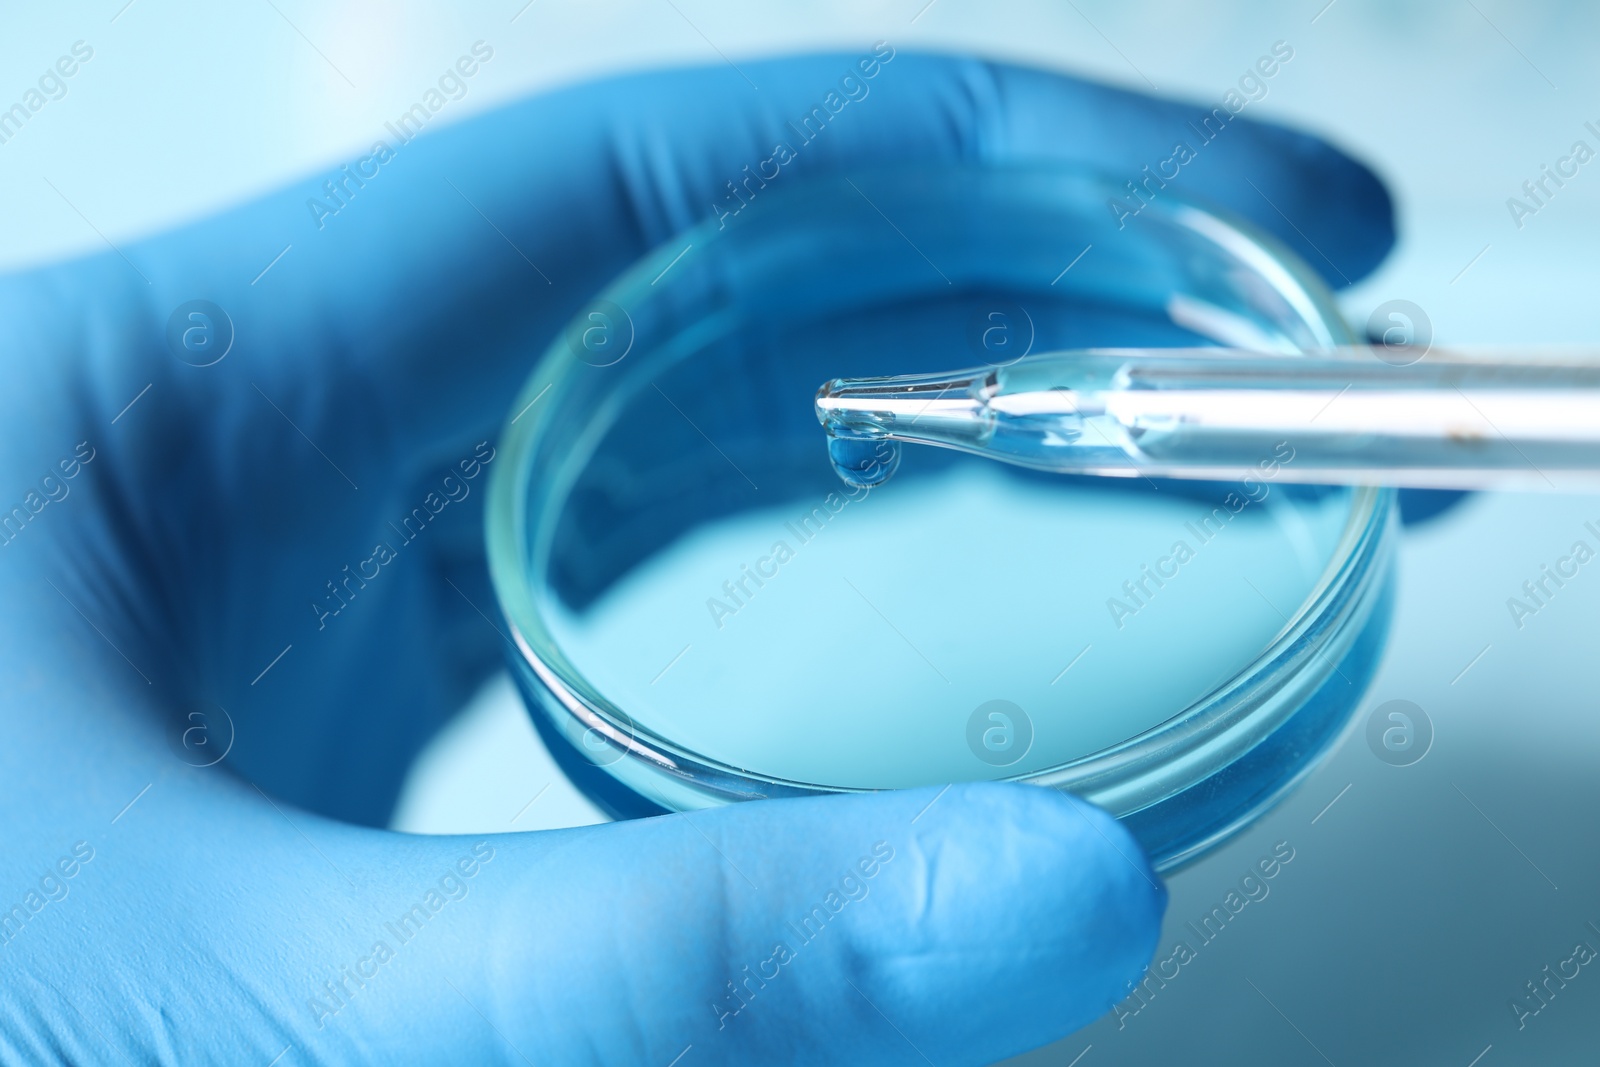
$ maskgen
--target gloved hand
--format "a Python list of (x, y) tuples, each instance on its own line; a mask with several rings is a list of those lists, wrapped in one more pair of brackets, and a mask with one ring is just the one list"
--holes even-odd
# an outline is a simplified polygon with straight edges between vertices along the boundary
[[(320, 175), (198, 225), (0, 282), (0, 588), (3, 592), (0, 908), (0, 1047), (7, 1062), (278, 1064), (380, 1062), (671, 1064), (815, 1062), (978, 1064), (1037, 1046), (1085, 1025), (1123, 995), (1153, 951), (1166, 894), (1127, 834), (1097, 809), (1045, 789), (988, 784), (822, 800), (777, 801), (577, 830), (464, 838), (405, 836), (382, 829), (412, 754), (497, 662), (498, 645), (482, 553), (478, 489), (462, 462), (482, 464), (529, 361), (585, 299), (643, 252), (712, 212), (734, 180), (854, 70), (858, 57), (839, 54), (626, 77), (552, 93), (400, 144), (387, 133), (389, 159)], [(1166, 103), (1058, 76), (970, 60), (895, 54), (777, 181), (885, 162), (1075, 158), (1135, 177), (1210, 109)], [(1370, 172), (1316, 139), (1239, 118), (1183, 168), (1181, 189), (1254, 219), (1342, 282), (1370, 271), (1392, 242), (1388, 197)], [(366, 566), (377, 542), (453, 470), (471, 497), (454, 501), (333, 616), (327, 586)], [(166, 334), (175, 307), (209, 299), (232, 319), (232, 350), (207, 368), (175, 359)]]

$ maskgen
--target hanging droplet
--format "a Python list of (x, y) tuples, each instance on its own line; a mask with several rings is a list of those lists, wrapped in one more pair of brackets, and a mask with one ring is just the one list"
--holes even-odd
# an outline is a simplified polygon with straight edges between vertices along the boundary
[(843, 481), (851, 485), (869, 487), (880, 485), (889, 479), (900, 465), (901, 448), (898, 442), (886, 439), (843, 438), (830, 436), (828, 443), (829, 457), (836, 472)]

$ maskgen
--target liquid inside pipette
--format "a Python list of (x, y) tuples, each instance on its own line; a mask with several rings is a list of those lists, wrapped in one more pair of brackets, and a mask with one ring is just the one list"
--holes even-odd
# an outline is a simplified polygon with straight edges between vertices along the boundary
[(1288, 446), (1296, 457), (1280, 476), (1305, 483), (1471, 488), (1490, 487), (1581, 488), (1600, 486), (1600, 359), (1567, 355), (1506, 360), (1487, 353), (1435, 352), (1419, 363), (1399, 367), (1360, 347), (1299, 356), (1209, 349), (1091, 350), (1037, 355), (1000, 369), (828, 382), (816, 396), (816, 415), (829, 435), (829, 457), (842, 480), (855, 485), (881, 485), (899, 466), (898, 443), (933, 444), (1039, 470), (1118, 477), (1227, 478)]

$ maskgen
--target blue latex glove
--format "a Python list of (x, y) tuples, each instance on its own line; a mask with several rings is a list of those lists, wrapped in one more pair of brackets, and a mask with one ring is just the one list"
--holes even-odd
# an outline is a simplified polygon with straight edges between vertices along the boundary
[[(584, 300), (647, 249), (699, 220), (860, 58), (842, 55), (744, 64), (758, 91), (727, 66), (629, 77), (547, 95), (403, 144), (335, 213), (310, 209), (328, 174), (177, 232), (0, 282), (0, 506), (14, 506), (0, 555), (5, 606), (0, 884), (0, 1047), (7, 1062), (680, 1064), (810, 1062), (978, 1064), (1041, 1045), (1091, 1021), (1123, 994), (1153, 951), (1166, 894), (1129, 837), (1102, 812), (1049, 790), (996, 784), (745, 806), (578, 830), (465, 838), (411, 837), (381, 830), (413, 753), (497, 662), (498, 645), (481, 547), (482, 461), (531, 358)], [(777, 180), (884, 162), (1078, 158), (1130, 175), (1164, 158), (1201, 110), (981, 61), (899, 54)], [(1369, 171), (1315, 139), (1237, 119), (1185, 169), (1177, 187), (1252, 217), (1340, 279), (1364, 275), (1391, 244), (1389, 199)], [(362, 562), (453, 468), (472, 496), (449, 505), (333, 618), (307, 606)], [(203, 369), (178, 361), (165, 340), (172, 309), (196, 297), (221, 305), (237, 329), (227, 358)]]

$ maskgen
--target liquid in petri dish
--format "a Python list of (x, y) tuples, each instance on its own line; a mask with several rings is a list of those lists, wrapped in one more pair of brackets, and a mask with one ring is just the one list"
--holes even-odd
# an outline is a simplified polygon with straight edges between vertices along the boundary
[(829, 453), (848, 483), (818, 496), (724, 516), (695, 527), (636, 566), (581, 612), (560, 609), (550, 615), (553, 635), (577, 668), (642, 728), (688, 751), (761, 776), (837, 788), (883, 788), (1028, 775), (1116, 744), (1163, 723), (1251, 662), (1281, 631), (1318, 582), (1348, 516), (1348, 495), (1280, 485), (1113, 485), (1026, 473), (969, 456), (888, 483), (900, 457), (892, 442), (872, 441)]

